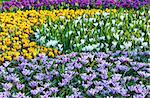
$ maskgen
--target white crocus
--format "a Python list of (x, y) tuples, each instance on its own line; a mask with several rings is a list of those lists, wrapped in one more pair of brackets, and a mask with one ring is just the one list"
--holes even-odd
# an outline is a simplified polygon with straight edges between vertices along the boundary
[(142, 24), (142, 20), (139, 20), (139, 24)]
[(65, 28), (64, 25), (60, 25), (60, 28), (63, 29)]
[(140, 14), (143, 15), (144, 15), (145, 12), (144, 11)]
[(84, 18), (85, 22), (88, 22), (88, 18)]
[(40, 33), (40, 30), (38, 29), (35, 30), (37, 31), (35, 32)]
[(106, 23), (105, 27), (110, 27), (110, 23)]
[(81, 26), (83, 22), (81, 21), (79, 21), (79, 22)]
[(102, 36), (97, 39), (101, 40), (105, 40), (105, 36)]
[(80, 16), (81, 17), (77, 17), (77, 20), (80, 21), (82, 17)]
[(141, 31), (141, 35), (144, 36), (146, 34), (142, 32)]
[(100, 26), (103, 26), (104, 25), (104, 21), (103, 20), (99, 22)]
[(65, 17), (63, 16), (58, 17), (61, 19), (65, 19)]
[(112, 43), (115, 47), (117, 45), (117, 41), (113, 41)]
[(119, 22), (118, 27), (122, 26), (123, 24), (123, 22)]
[(122, 29), (120, 32), (120, 35), (123, 35), (124, 31)]
[(94, 23), (94, 26), (98, 26), (98, 23)]
[(131, 22), (130, 24), (129, 24), (131, 28), (134, 26)]
[(144, 39), (145, 38), (141, 37), (137, 39), (139, 40), (138, 41), (142, 43), (144, 40)]
[(42, 36), (39, 40), (40, 40), (40, 42), (44, 43), (46, 38), (46, 36)]
[(58, 44), (58, 48), (61, 52), (63, 50), (62, 46), (64, 46), (62, 44)]
[(92, 35), (94, 33), (94, 29), (92, 29), (91, 31)]
[(67, 38), (69, 34), (70, 36), (73, 32), (74, 31), (70, 31), (66, 33), (65, 35)]
[(144, 47), (148, 47), (148, 42), (143, 42), (142, 45)]
[(93, 46), (89, 45), (84, 47), (83, 46), (82, 51), (92, 51), (94, 49)]
[(112, 20), (112, 24), (115, 25), (116, 20)]
[(51, 30), (47, 28), (46, 27), (46, 31), (49, 32)]
[(89, 40), (90, 42), (94, 41), (94, 38), (90, 38)]
[(81, 44), (84, 44), (85, 43), (85, 39), (81, 39)]
[(46, 36), (49, 37), (50, 35), (50, 33), (47, 33)]
[(35, 35), (36, 39), (40, 39), (38, 38), (40, 37), (38, 33), (33, 34)]
[(74, 31), (69, 31), (69, 35), (71, 35), (73, 32)]
[(77, 31), (77, 33), (80, 37), (80, 31)]
[(93, 46), (93, 49), (95, 49), (101, 44), (98, 43), (96, 44), (91, 45)]
[(54, 25), (54, 27), (52, 28), (57, 29), (58, 25)]
[(106, 43), (105, 42), (105, 47), (108, 47), (110, 45)]
[(120, 18), (123, 22), (125, 16), (123, 14), (122, 16), (121, 14)]
[(110, 15), (110, 13), (104, 12), (103, 15), (105, 17), (109, 15)]
[(83, 14), (83, 18), (86, 18), (87, 15), (85, 14)]
[(104, 44), (102, 42), (100, 48), (103, 48), (104, 46)]
[(117, 41), (113, 41), (112, 44), (111, 49), (112, 51), (115, 47), (116, 49)]
[(77, 43), (77, 47), (81, 46), (81, 44)]
[(120, 48), (123, 49), (125, 48), (124, 45), (120, 45)]
[(147, 21), (146, 20), (145, 16), (144, 18), (142, 18), (143, 21)]
[(137, 32), (138, 30), (138, 28), (134, 28), (134, 31)]
[(124, 45), (126, 49), (128, 49), (132, 46), (132, 42), (128, 41), (129, 42), (123, 42)]
[(88, 28), (84, 28), (84, 31), (88, 31)]
[(111, 33), (112, 31), (114, 34), (115, 30), (115, 27), (112, 27), (111, 29)]
[(87, 36), (87, 35), (85, 35), (84, 37), (86, 40)]
[(59, 43), (58, 42), (57, 40), (49, 40), (46, 45), (47, 47), (51, 46), (55, 46)]
[(46, 24), (44, 24), (44, 29), (46, 29), (48, 25)]
[(89, 18), (89, 22), (93, 22), (92, 21), (96, 22), (96, 18)]
[(75, 39), (79, 39), (81, 37), (77, 36), (76, 37)]

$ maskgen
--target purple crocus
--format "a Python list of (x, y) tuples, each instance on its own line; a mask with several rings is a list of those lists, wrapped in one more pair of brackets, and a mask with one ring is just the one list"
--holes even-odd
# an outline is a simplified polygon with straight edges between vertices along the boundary
[(25, 86), (26, 85), (22, 84), (17, 83), (16, 86), (18, 90), (22, 90)]
[(90, 89), (89, 91), (88, 89), (86, 93), (90, 96), (93, 96), (98, 93), (96, 89)]
[(29, 82), (29, 85), (32, 87), (30, 88), (35, 88), (38, 84), (36, 81), (33, 81)]
[(22, 74), (26, 76), (31, 74), (33, 72), (29, 71), (31, 70), (23, 69)]
[(38, 90), (32, 90), (30, 91), (32, 95), (37, 95), (39, 93)]
[(119, 81), (120, 80), (122, 75), (120, 74), (115, 74), (112, 76), (112, 80), (115, 81)]
[(50, 90), (52, 93), (57, 93), (59, 91), (57, 87), (51, 87)]
[(102, 1), (100, 0), (96, 0), (95, 5), (98, 7), (102, 5)]
[(12, 83), (2, 83), (2, 86), (5, 91), (12, 90), (10, 89), (14, 86), (13, 85)]
[(7, 62), (3, 63), (4, 67), (6, 67), (10, 65), (10, 62), (9, 61), (5, 61)]

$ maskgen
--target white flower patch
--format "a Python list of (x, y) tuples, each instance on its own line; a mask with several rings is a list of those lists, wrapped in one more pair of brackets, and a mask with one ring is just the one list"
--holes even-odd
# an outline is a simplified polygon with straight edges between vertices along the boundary
[(82, 51), (91, 51), (97, 48), (100, 44), (96, 44), (90, 45), (89, 43), (89, 45), (82, 48)]
[[(127, 49), (133, 50), (137, 50), (137, 51), (145, 49), (147, 50), (149, 46), (148, 47), (149, 43), (147, 41), (149, 35), (150, 37), (150, 25), (148, 24), (150, 20), (148, 19), (144, 16), (138, 15), (140, 16), (133, 15), (126, 13), (117, 14), (110, 16), (110, 13), (105, 12), (101, 14), (95, 14), (95, 16), (89, 18), (85, 17), (88, 15), (84, 14), (83, 16), (77, 17), (74, 20), (70, 19), (63, 20), (61, 24), (58, 21), (58, 25), (57, 23), (50, 22), (50, 20), (47, 24), (43, 25), (41, 30), (37, 29), (36, 29), (35, 33), (35, 37), (37, 41), (40, 45), (46, 45), (50, 47), (53, 46), (53, 47), (62, 51), (96, 51), (106, 51), (117, 50), (118, 46), (120, 50), (129, 50)], [(49, 36), (52, 39), (56, 39), (54, 40), (49, 40)], [(101, 19), (99, 15), (103, 16)], [(128, 21), (129, 18), (132, 21)], [(52, 24), (48, 25), (49, 22)]]
[(52, 46), (56, 46), (58, 43), (58, 41), (56, 40), (49, 40), (46, 45), (48, 47)]

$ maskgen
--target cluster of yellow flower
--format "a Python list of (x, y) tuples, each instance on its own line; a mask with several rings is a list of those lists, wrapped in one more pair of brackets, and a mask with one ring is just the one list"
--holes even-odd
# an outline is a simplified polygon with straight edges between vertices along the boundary
[(41, 24), (45, 21), (44, 15), (39, 14), (39, 12), (37, 12), (34, 10), (30, 11), (25, 11), (27, 12), (18, 11), (15, 13), (0, 13), (0, 62), (2, 62), (6, 60), (10, 61), (12, 60), (16, 60), (20, 55), (26, 57), (24, 58), (30, 59), (34, 58), (38, 55), (37, 54), (41, 53), (45, 54), (45, 53), (52, 57), (59, 54), (59, 53), (57, 50), (49, 48), (46, 48), (42, 46), (38, 46), (35, 42), (30, 41), (29, 38), (30, 34), (33, 34), (31, 27), (36, 25)]
[(74, 19), (74, 18), (84, 14), (87, 14), (91, 16), (95, 14), (96, 13), (111, 12), (115, 13), (116, 11), (116, 9), (111, 9), (113, 10), (108, 9), (104, 10), (105, 11), (93, 9), (91, 10), (86, 10), (82, 9), (76, 10), (65, 10), (59, 9), (61, 10), (52, 10), (54, 11), (43, 10), (37, 11), (33, 10), (22, 12), (24, 11), (18, 11), (15, 13), (13, 12), (9, 13), (3, 12), (5, 13), (0, 13), (0, 62), (7, 60), (11, 61), (12, 60), (16, 60), (20, 55), (26, 57), (24, 58), (30, 59), (36, 57), (37, 54), (42, 53), (47, 54), (52, 57), (53, 57), (56, 55), (60, 54), (57, 50), (49, 48), (45, 48), (44, 46), (38, 46), (36, 43), (29, 40), (29, 35), (34, 33), (32, 29), (33, 26), (37, 26), (41, 24), (45, 23), (45, 22), (48, 16), (52, 21), (55, 21), (61, 17), (59, 16), (63, 16), (66, 18), (70, 19)]

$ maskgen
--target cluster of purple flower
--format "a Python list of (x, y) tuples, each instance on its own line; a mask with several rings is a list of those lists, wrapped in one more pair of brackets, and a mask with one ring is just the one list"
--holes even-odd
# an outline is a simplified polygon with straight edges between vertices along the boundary
[(98, 7), (103, 6), (104, 8), (115, 7), (120, 8), (118, 7), (129, 8), (133, 8), (137, 9), (141, 6), (143, 6), (149, 3), (149, 0), (10, 0), (12, 1), (4, 2), (2, 4), (2, 9), (5, 10), (10, 10), (10, 8), (16, 8), (14, 7), (22, 9), (26, 8), (29, 9), (32, 7), (33, 8), (39, 8), (44, 6), (48, 8), (51, 6), (55, 6), (58, 7), (58, 5), (61, 5), (61, 7), (66, 6), (64, 5), (71, 6), (77, 6), (81, 8), (89, 6), (90, 7)]
[(66, 96), (66, 98), (81, 98), (91, 96), (89, 97), (95, 96), (99, 97), (110, 96), (117, 96), (115, 97), (122, 96), (126, 97), (129, 96), (133, 96), (133, 98), (147, 98), (150, 91), (150, 86), (148, 86), (148, 81), (150, 78), (150, 64), (149, 62), (150, 52), (130, 52), (132, 53), (118, 51), (114, 53), (110, 52), (106, 53), (102, 52), (94, 53), (79, 53), (73, 52), (69, 54), (65, 55), (60, 55), (53, 59), (48, 57), (44, 55), (39, 55), (36, 59), (28, 60), (24, 59), (23, 57), (19, 57), (18, 62), (7, 62), (3, 63), (3, 66), (0, 66), (0, 97), (6, 97), (25, 98), (29, 98), (34, 96), (37, 98), (58, 97), (62, 97)]

